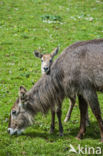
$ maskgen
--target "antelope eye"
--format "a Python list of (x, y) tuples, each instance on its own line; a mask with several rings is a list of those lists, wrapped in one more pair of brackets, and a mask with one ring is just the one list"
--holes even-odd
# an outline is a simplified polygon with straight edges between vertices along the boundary
[(12, 110), (12, 115), (16, 115), (16, 110)]
[(42, 58), (41, 61), (42, 62), (43, 62)]

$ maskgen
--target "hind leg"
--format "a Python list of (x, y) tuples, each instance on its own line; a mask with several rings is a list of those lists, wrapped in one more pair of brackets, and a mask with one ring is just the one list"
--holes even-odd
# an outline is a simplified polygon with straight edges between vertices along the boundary
[(50, 133), (52, 134), (54, 132), (55, 126), (55, 111), (51, 109), (51, 120)]
[(66, 122), (70, 119), (72, 111), (74, 107), (76, 99), (76, 97), (72, 98), (70, 98), (70, 106), (66, 115), (64, 122)]
[(91, 89), (93, 90), (89, 90), (84, 93), (84, 96), (86, 100), (89, 104), (92, 110), (92, 111), (96, 118), (99, 125), (100, 130), (101, 140), (103, 143), (103, 120), (102, 120), (100, 108), (97, 95), (95, 90)]
[(80, 116), (80, 128), (79, 132), (77, 136), (78, 139), (81, 139), (83, 136), (86, 130), (86, 119), (87, 107), (87, 103), (84, 98), (80, 95), (78, 96), (79, 102)]
[(87, 105), (87, 109), (86, 118), (86, 127), (90, 126), (90, 122), (88, 114), (88, 107)]
[(59, 123), (59, 135), (62, 136), (63, 136), (63, 128), (61, 120), (62, 113), (61, 108), (61, 104), (59, 104), (57, 110), (57, 116)]

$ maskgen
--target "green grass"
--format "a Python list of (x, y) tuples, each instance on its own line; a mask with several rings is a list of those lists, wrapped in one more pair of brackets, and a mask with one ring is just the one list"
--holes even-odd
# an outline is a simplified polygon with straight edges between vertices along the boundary
[[(50, 111), (48, 115), (44, 116), (42, 114), (38, 114), (35, 118), (35, 122), (33, 126), (26, 129), (25, 133), (21, 136), (9, 136), (7, 132), (8, 123), (8, 119), (10, 112), (11, 107), (15, 101), (18, 94), (19, 86), (23, 85), (29, 90), (35, 82), (40, 78), (41, 74), (40, 67), (41, 63), (39, 59), (33, 57), (33, 51), (37, 49), (46, 53), (50, 53), (55, 47), (60, 46), (60, 50), (59, 55), (65, 47), (79, 40), (85, 40), (97, 38), (103, 38), (103, 0), (77, 0), (79, 1), (73, 0), (30, 0), (19, 0), (15, 1), (9, 0), (1, 0), (0, 3), (0, 156), (22, 156), (20, 155), (29, 156), (72, 156), (77, 155), (73, 153), (69, 153), (70, 146), (68, 145), (72, 144), (77, 150), (78, 143), (85, 148), (85, 145), (94, 147), (98, 146), (102, 148), (102, 154), (103, 152), (103, 145), (100, 141), (100, 135), (98, 126), (96, 121), (93, 115), (89, 109), (89, 114), (91, 122), (91, 126), (87, 128), (87, 132), (83, 140), (79, 141), (75, 139), (75, 135), (76, 136), (79, 129), (79, 112), (78, 105), (74, 108), (70, 122), (66, 123), (63, 123), (64, 131), (64, 136), (59, 138), (58, 131), (58, 123), (56, 118), (56, 130), (54, 135), (49, 135), (50, 119)], [(69, 104), (67, 98), (63, 104), (63, 113), (62, 120), (64, 120)], [(103, 109), (103, 101), (102, 94), (99, 94), (98, 93), (102, 111)]]

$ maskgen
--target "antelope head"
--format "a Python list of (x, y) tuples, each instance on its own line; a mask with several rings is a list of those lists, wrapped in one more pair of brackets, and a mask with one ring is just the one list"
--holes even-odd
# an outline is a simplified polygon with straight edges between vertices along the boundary
[(29, 110), (31, 109), (25, 109), (25, 107), (24, 106), (28, 104), (29, 102), (30, 104), (29, 96), (25, 93), (27, 93), (26, 89), (22, 86), (21, 85), (19, 92), (19, 96), (11, 109), (10, 115), (9, 119), (8, 132), (10, 135), (17, 134), (17, 135), (21, 134), (24, 129), (30, 125), (33, 124), (33, 116), (31, 111)]
[(40, 52), (36, 51), (34, 53), (35, 56), (41, 59), (41, 70), (42, 74), (46, 74), (44, 73), (48, 74), (50, 72), (51, 64), (52, 66), (54, 56), (57, 55), (58, 51), (59, 51), (59, 47), (55, 48), (50, 54), (41, 54)]

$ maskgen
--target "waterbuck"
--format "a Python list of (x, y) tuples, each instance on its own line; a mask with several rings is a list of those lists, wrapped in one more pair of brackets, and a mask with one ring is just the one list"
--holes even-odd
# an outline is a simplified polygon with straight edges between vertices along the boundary
[[(50, 54), (41, 54), (40, 52), (36, 51), (34, 51), (34, 55), (39, 58), (41, 59), (41, 73), (44, 74), (50, 74), (51, 65), (53, 64), (53, 59), (56, 54), (57, 56), (58, 50), (59, 52), (59, 47), (55, 48)], [(68, 122), (66, 121), (70, 120), (71, 114), (74, 107), (76, 101), (76, 97), (72, 98), (70, 98), (70, 106), (67, 112), (66, 116), (64, 120), (64, 122)], [(90, 121), (89, 120), (88, 116), (88, 112), (87, 110), (86, 121), (86, 126), (88, 126)], [(51, 111), (52, 117), (54, 114), (55, 113)], [(52, 133), (52, 128), (50, 132)], [(53, 116), (52, 119), (54, 118)]]
[(54, 56), (57, 55), (58, 51), (59, 51), (59, 47), (58, 47), (53, 50), (54, 51), (49, 54), (41, 54), (40, 52), (36, 51), (34, 51), (34, 55), (39, 58), (41, 59), (41, 70), (42, 74), (49, 74), (50, 72), (51, 64), (52, 66)]
[[(14, 104), (19, 106), (19, 108), (12, 111), (11, 112), (10, 120), (9, 124), (8, 131), (11, 135), (17, 133), (15, 134), (21, 133), (21, 129), (22, 130), (33, 122), (33, 118), (36, 114), (37, 112), (41, 112), (45, 113), (51, 108), (54, 113), (57, 112), (57, 115), (59, 123), (59, 130), (61, 134), (63, 133), (63, 129), (61, 121), (62, 110), (61, 112), (62, 103), (65, 97), (73, 98), (77, 95), (79, 100), (80, 116), (80, 129), (77, 138), (80, 139), (82, 138), (86, 130), (86, 119), (87, 105), (89, 104), (91, 109), (97, 120), (99, 125), (101, 137), (101, 141), (103, 142), (103, 123), (99, 104), (97, 95), (96, 91), (102, 91), (103, 89), (103, 39), (99, 39), (95, 40), (87, 41), (79, 42), (73, 44), (64, 50), (63, 52), (52, 65), (50, 74), (48, 76), (47, 74), (43, 75), (41, 79), (28, 91), (27, 92), (25, 88), (21, 87), (20, 88), (19, 97), (16, 102), (17, 103)], [(54, 128), (54, 122), (50, 125)]]

